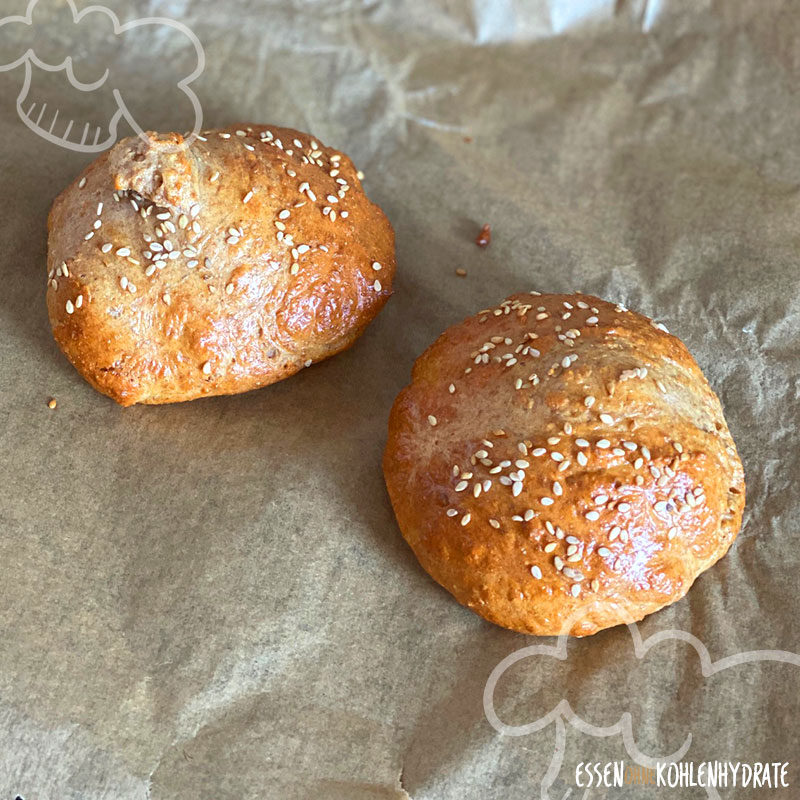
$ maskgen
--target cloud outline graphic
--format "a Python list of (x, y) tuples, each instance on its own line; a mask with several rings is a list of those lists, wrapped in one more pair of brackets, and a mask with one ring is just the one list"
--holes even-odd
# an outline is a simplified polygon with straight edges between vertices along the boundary
[[(139, 137), (147, 142), (147, 135), (131, 113), (117, 87), (111, 90), (118, 107), (108, 124), (109, 134), (103, 142), (98, 141), (100, 131), (98, 127), (94, 143), (86, 144), (89, 126), (87, 122), (81, 142), (75, 142), (68, 139), (73, 124), (71, 120), (62, 138), (52, 133), (58, 117), (57, 111), (48, 131), (38, 126), (46, 108), (45, 103), (36, 122), (26, 113), (22, 104), (27, 96), (33, 76), (33, 65), (48, 72), (65, 72), (70, 85), (82, 92), (94, 91), (102, 87), (110, 77), (110, 70), (106, 67), (104, 74), (94, 82), (84, 83), (75, 76), (72, 57), (68, 56), (58, 64), (51, 64), (41, 59), (30, 46), (21, 56), (6, 64), (0, 64), (0, 72), (10, 71), (24, 64), (25, 68), (25, 77), (22, 88), (17, 98), (17, 113), (23, 124), (43, 139), (66, 149), (88, 153), (100, 153), (117, 142), (119, 120), (124, 118)], [(66, 0), (75, 24), (79, 23), (88, 15), (94, 13), (105, 14), (111, 22), (115, 36), (145, 25), (165, 26), (179, 31), (187, 37), (194, 47), (198, 65), (189, 75), (178, 82), (177, 87), (188, 97), (194, 112), (194, 126), (185, 140), (189, 146), (197, 139), (202, 128), (203, 114), (198, 95), (189, 87), (205, 70), (205, 53), (201, 42), (194, 32), (182, 22), (164, 17), (144, 17), (122, 24), (115, 13), (102, 5), (92, 5), (78, 11), (74, 0)], [(17, 23), (33, 26), (33, 12), (39, 0), (30, 0), (25, 15), (11, 15), (0, 19), (0, 32), (5, 25)]]
[[(494, 694), (497, 684), (507, 670), (519, 661), (536, 656), (549, 656), (563, 661), (568, 658), (569, 631), (584, 613), (580, 610), (567, 620), (555, 644), (542, 644), (523, 647), (507, 655), (494, 667), (485, 684), (483, 696), (483, 708), (487, 720), (498, 733), (507, 736), (524, 736), (544, 729), (552, 723), (555, 727), (555, 741), (553, 755), (541, 783), (540, 800), (550, 800), (549, 790), (560, 774), (566, 747), (566, 723), (588, 736), (603, 738), (620, 734), (627, 753), (635, 763), (645, 767), (681, 760), (691, 747), (692, 737), (691, 730), (680, 748), (667, 756), (651, 756), (639, 750), (635, 742), (630, 711), (622, 712), (617, 722), (608, 726), (596, 726), (583, 719), (573, 711), (568, 701), (564, 698), (550, 711), (533, 722), (522, 725), (508, 725), (501, 721), (494, 707)], [(656, 632), (644, 640), (635, 622), (627, 625), (630, 633), (636, 658), (642, 661), (652, 647), (666, 641), (677, 640), (692, 646), (698, 655), (703, 677), (707, 678), (738, 665), (771, 661), (785, 663), (800, 667), (800, 654), (779, 650), (763, 650), (745, 651), (714, 661), (706, 647), (700, 639), (687, 631), (672, 629)], [(715, 787), (706, 786), (706, 792), (709, 800), (721, 800)], [(570, 787), (561, 799), (565, 800), (573, 793)], [(588, 788), (582, 798), (590, 797)]]

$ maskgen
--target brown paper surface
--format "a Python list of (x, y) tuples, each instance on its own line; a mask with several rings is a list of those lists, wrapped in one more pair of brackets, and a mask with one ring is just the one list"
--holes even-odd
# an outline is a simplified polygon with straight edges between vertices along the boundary
[[(0, 797), (40, 800), (459, 798), (615, 798), (715, 796), (700, 788), (578, 788), (575, 765), (669, 755), (692, 737), (683, 761), (789, 762), (790, 790), (720, 789), (721, 798), (800, 797), (800, 665), (762, 660), (705, 674), (693, 644), (669, 635), (639, 659), (626, 627), (568, 644), (566, 659), (534, 653), (505, 672), (494, 694), (498, 716), (509, 726), (536, 722), (564, 701), (585, 726), (555, 720), (524, 736), (500, 735), (484, 715), (484, 686), (499, 661), (522, 647), (556, 644), (496, 628), (459, 606), (420, 569), (395, 524), (379, 469), (388, 412), (416, 357), (446, 327), (518, 290), (587, 291), (654, 316), (687, 343), (721, 398), (748, 475), (748, 503), (743, 530), (728, 556), (700, 579), (685, 599), (640, 624), (642, 638), (679, 629), (703, 642), (712, 662), (754, 650), (800, 651), (798, 386), (800, 115), (796, 89), (800, 59), (800, 15), (789, 0), (710, 2), (598, 0), (406, 0), (399, 2), (118, 0), (105, 3), (125, 22), (156, 15), (188, 25), (203, 44), (206, 66), (194, 84), (207, 128), (245, 119), (299, 127), (348, 152), (366, 174), (365, 187), (397, 229), (398, 273), (395, 297), (352, 350), (265, 390), (171, 406), (122, 409), (90, 388), (59, 353), (45, 311), (46, 214), (54, 197), (93, 156), (48, 142), (24, 125), (15, 110), (25, 66), (0, 72), (1, 221), (0, 432), (4, 468), (0, 488)], [(173, 131), (191, 126), (190, 107), (175, 85), (191, 68), (191, 52), (150, 29), (116, 47), (113, 32), (65, 26), (66, 0), (40, 0), (33, 30), (35, 52), (73, 56), (87, 83), (106, 65), (142, 127)], [(29, 96), (65, 117), (106, 122), (114, 100), (37, 73)], [(24, 55), (22, 28), (0, 28), (0, 64)], [(489, 248), (476, 248), (474, 238), (487, 221), (494, 231)], [(28, 2), (3, 0), (2, 14), (24, 14)], [(629, 719), (629, 736), (607, 730)]]

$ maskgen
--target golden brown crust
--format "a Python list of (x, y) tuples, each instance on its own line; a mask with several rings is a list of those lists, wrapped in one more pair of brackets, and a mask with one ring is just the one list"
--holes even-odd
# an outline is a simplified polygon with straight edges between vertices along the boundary
[(535, 292), (517, 295), (448, 329), (415, 363), (411, 384), (400, 393), (392, 409), (383, 466), (390, 497), (402, 532), (424, 568), (459, 601), (492, 622), (524, 633), (588, 635), (617, 624), (635, 621), (683, 597), (697, 576), (725, 554), (740, 528), (745, 498), (743, 469), (716, 396), (682, 341), (642, 315), (586, 295), (541, 295)]
[(155, 134), (123, 140), (89, 166), (55, 201), (48, 221), (48, 308), (55, 338), (68, 358), (92, 385), (123, 405), (170, 402), (245, 391), (272, 383), (350, 346), (390, 297), (395, 266), (393, 230), (380, 209), (366, 198), (351, 160), (298, 130), (242, 123), (220, 131), (208, 131), (191, 145), (178, 134)]

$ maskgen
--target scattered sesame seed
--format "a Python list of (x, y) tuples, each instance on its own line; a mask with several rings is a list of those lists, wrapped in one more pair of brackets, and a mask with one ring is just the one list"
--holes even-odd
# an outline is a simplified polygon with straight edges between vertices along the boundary
[(580, 584), (576, 583), (571, 586), (571, 590), (570, 590), (573, 597), (577, 597), (580, 593)]
[(375, 292), (380, 292), (382, 288), (381, 282), (380, 281), (376, 279), (373, 284), (373, 288)]
[(537, 579), (541, 579), (542, 577), (542, 573), (540, 567), (536, 565), (535, 565), (531, 567), (531, 573), (533, 577)]
[(117, 250), (116, 253), (117, 256), (124, 257), (130, 256), (131, 252), (130, 248), (124, 247)]
[(595, 401), (595, 397), (590, 395), (584, 398), (584, 404), (586, 408), (590, 408), (594, 405)]
[(604, 423), (608, 425), (614, 425), (614, 420), (612, 416), (606, 413), (602, 413), (604, 414), (600, 414), (600, 420)]
[(428, 415), (428, 421), (431, 426), (436, 426), (437, 424), (437, 419), (436, 417), (432, 415)]
[(68, 314), (72, 314), (74, 312), (75, 308), (73, 302), (69, 300), (67, 300), (65, 306), (66, 310)]
[(610, 441), (606, 439), (600, 439), (596, 444), (597, 447), (601, 449), (606, 449), (610, 447)]
[(207, 361), (203, 363), (202, 368), (202, 372), (208, 376), (211, 372), (211, 361)]

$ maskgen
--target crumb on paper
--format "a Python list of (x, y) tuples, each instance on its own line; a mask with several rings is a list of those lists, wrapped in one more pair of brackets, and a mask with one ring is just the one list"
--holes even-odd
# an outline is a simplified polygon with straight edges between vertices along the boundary
[(468, 135), (463, 137), (463, 141), (466, 143), (472, 143), (473, 139), (473, 137)]
[(491, 228), (488, 223), (483, 225), (478, 236), (476, 240), (476, 244), (480, 247), (485, 247), (489, 245), (491, 240)]
[(460, 277), (466, 277), (467, 274), (466, 270), (462, 269), (463, 268), (459, 268), (455, 270), (455, 274)]
[(57, 405), (57, 400), (54, 398), (50, 398), (47, 404), (50, 409), (55, 409)]

